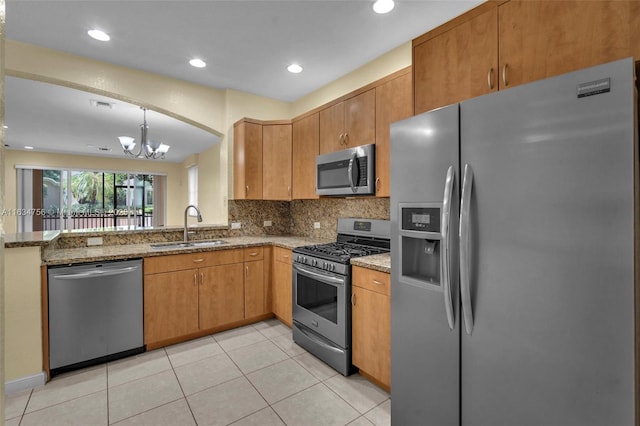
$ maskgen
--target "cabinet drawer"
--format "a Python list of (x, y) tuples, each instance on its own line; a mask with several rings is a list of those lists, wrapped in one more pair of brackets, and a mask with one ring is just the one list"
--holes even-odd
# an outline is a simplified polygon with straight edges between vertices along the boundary
[(352, 270), (352, 285), (366, 289), (389, 296), (390, 296), (390, 275), (391, 274), (365, 268), (354, 266)]
[(288, 263), (290, 264), (292, 261), (292, 252), (291, 250), (278, 247), (274, 247), (274, 259), (277, 261)]
[(257, 246), (259, 247), (250, 247), (244, 248), (243, 253), (244, 251), (244, 260), (245, 262), (250, 261), (262, 260), (264, 257), (264, 251), (262, 246)]
[(234, 249), (232, 250), (217, 250), (213, 251), (162, 256), (144, 258), (144, 275), (204, 267), (243, 262), (243, 249)]

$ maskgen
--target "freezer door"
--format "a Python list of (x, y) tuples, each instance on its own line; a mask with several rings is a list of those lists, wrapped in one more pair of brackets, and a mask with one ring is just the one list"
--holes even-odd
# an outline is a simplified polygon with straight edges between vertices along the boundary
[(544, 426), (634, 425), (634, 192), (635, 136), (634, 63), (626, 59), (461, 103), (461, 167), (468, 163), (474, 172), (470, 208), (470, 294), (474, 323), (470, 336), (463, 327), (461, 342), (461, 424), (465, 426), (519, 425)]
[[(459, 135), (458, 104), (394, 123), (391, 128), (391, 239), (392, 261), (391, 312), (392, 373), (391, 422), (395, 426), (418, 425), (459, 425), (459, 332), (457, 284), (458, 277), (456, 260), (457, 244)], [(445, 242), (438, 237), (443, 225), (439, 221), (448, 201), (450, 202), (449, 253), (453, 255), (450, 262), (451, 312), (447, 312), (446, 302), (449, 293), (439, 270), (441, 256), (445, 251)], [(405, 219), (417, 226), (406, 225), (404, 231), (400, 231), (402, 220), (400, 213), (401, 206), (411, 210)], [(451, 167), (449, 200), (444, 200), (447, 174)], [(421, 225), (429, 232), (420, 233)]]

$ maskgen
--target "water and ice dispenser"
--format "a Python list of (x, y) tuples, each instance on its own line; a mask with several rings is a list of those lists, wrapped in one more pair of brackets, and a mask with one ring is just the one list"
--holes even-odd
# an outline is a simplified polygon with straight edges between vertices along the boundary
[(441, 215), (442, 203), (399, 203), (400, 212), (399, 216), (400, 260), (400, 282), (425, 288), (441, 287)]

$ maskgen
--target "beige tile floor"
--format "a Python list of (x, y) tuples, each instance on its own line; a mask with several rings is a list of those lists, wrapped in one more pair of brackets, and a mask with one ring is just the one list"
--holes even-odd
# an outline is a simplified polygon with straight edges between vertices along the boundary
[(304, 426), (323, 425), (382, 426), (390, 424), (390, 400), (388, 394), (356, 374), (345, 378), (293, 342), (291, 338), (291, 330), (276, 320), (270, 320), (98, 366), (88, 368), (56, 377), (46, 385), (27, 391), (7, 396), (5, 410), (7, 426), (24, 425), (80, 425), (84, 426), (111, 425), (172, 425), (253, 425), (266, 426), (275, 425)]

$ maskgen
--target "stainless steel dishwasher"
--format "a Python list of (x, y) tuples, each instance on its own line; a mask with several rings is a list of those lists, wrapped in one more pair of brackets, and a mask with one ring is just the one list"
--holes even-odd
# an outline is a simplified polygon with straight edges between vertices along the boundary
[(49, 348), (49, 362), (52, 375), (98, 363), (112, 360), (144, 351), (143, 333), (143, 308), (142, 259), (86, 264), (58, 267), (49, 267), (48, 272)]

